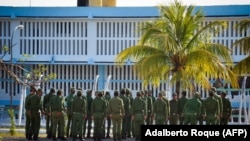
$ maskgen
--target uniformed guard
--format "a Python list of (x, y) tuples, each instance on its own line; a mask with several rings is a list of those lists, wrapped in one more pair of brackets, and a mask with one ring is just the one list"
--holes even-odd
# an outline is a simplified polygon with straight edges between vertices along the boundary
[(178, 115), (178, 103), (177, 94), (175, 93), (173, 93), (172, 98), (169, 102), (170, 106), (170, 111), (169, 124), (172, 125), (177, 125), (178, 123), (179, 118)]
[(152, 115), (153, 107), (153, 103), (152, 96), (148, 95), (149, 91), (148, 93), (148, 90), (143, 91), (145, 92), (145, 97), (147, 100), (146, 99), (147, 103), (147, 111), (148, 109), (147, 114), (146, 125), (152, 125), (153, 124)]
[(38, 115), (39, 119), (37, 121), (37, 125), (39, 126), (35, 127), (38, 129), (36, 129), (37, 133), (35, 134), (39, 135), (41, 124), (41, 117), (44, 113), (43, 110), (42, 106), (43, 108), (42, 102), (43, 104), (42, 100), (43, 102), (42, 94), (43, 96), (43, 92), (41, 88), (40, 87), (37, 91), (37, 94), (40, 100), (40, 106), (39, 113), (39, 117)]
[(90, 134), (91, 135), (92, 124), (91, 113), (91, 106), (93, 99), (92, 94), (92, 90), (87, 90), (86, 93), (87, 97), (86, 95), (87, 107), (87, 113), (86, 117), (84, 121), (83, 130), (83, 136), (85, 136), (85, 132), (87, 131), (87, 138), (91, 138)]
[(71, 107), (72, 114), (72, 133), (73, 141), (75, 141), (77, 137), (78, 134), (81, 141), (84, 141), (83, 134), (83, 123), (86, 116), (86, 101), (82, 96), (82, 91), (78, 89), (77, 94), (73, 99)]
[[(38, 140), (39, 129), (40, 123), (39, 124), (41, 117), (40, 119), (41, 110), (42, 112), (41, 98), (37, 93), (37, 91), (35, 90), (33, 91), (36, 91), (36, 93), (34, 94), (28, 99), (27, 104), (29, 108), (28, 107), (31, 117), (31, 126), (29, 130), (29, 140), (33, 138), (33, 140)], [(36, 88), (31, 88), (34, 89)]]
[(51, 88), (49, 93), (44, 96), (43, 101), (43, 111), (45, 115), (46, 123), (46, 130), (47, 138), (49, 138), (49, 140), (52, 136), (52, 121), (51, 114), (51, 110), (49, 106), (49, 103), (52, 97), (55, 96), (56, 91), (55, 90), (54, 88)]
[(135, 136), (136, 140), (141, 140), (141, 125), (144, 125), (145, 121), (147, 117), (147, 114), (146, 103), (143, 99), (142, 101), (141, 95), (141, 91), (138, 91), (136, 94), (137, 97), (135, 98), (133, 103), (131, 112), (132, 114), (132, 119), (134, 123), (134, 127), (132, 128), (134, 128)]
[(64, 130), (65, 126), (64, 111), (66, 111), (65, 107), (64, 106), (63, 91), (59, 89), (57, 92), (57, 95), (51, 98), (50, 103), (50, 107), (52, 114), (52, 134), (53, 140), (54, 140), (58, 139), (56, 138), (57, 128), (58, 130), (59, 135), (58, 138), (60, 138), (62, 140), (67, 140), (64, 135), (65, 135)]
[(201, 112), (199, 116), (198, 114), (198, 119), (197, 117), (198, 123), (199, 125), (203, 125), (204, 123), (204, 115), (203, 117), (204, 113), (204, 99), (201, 98), (201, 94), (199, 97), (199, 99), (202, 104), (201, 108)]
[(227, 93), (223, 91), (224, 92), (221, 92), (222, 103), (223, 105), (222, 116), (220, 122), (221, 125), (228, 125), (228, 123), (231, 117), (232, 112), (232, 108), (230, 100), (227, 98), (226, 97)]
[(214, 96), (214, 91), (209, 91), (209, 96), (208, 98), (204, 100), (204, 113), (206, 124), (207, 125), (217, 125), (217, 123), (216, 122), (219, 117), (219, 113), (220, 113), (218, 106), (219, 108), (219, 103), (217, 99)]
[(182, 95), (180, 99), (178, 99), (178, 108), (177, 106), (178, 111), (179, 121), (179, 125), (183, 125), (184, 123), (184, 119), (183, 108), (186, 103), (188, 100), (186, 96), (186, 91), (182, 91), (181, 95)]
[(102, 92), (97, 91), (96, 93), (96, 97), (93, 101), (91, 107), (92, 118), (94, 122), (94, 141), (98, 141), (101, 140), (102, 133), (103, 129), (102, 130), (103, 126), (103, 121), (105, 120), (107, 112), (106, 109), (107, 111), (106, 107), (107, 109), (106, 101), (100, 97), (102, 97)]
[(166, 92), (165, 91), (161, 91), (161, 92), (163, 96), (163, 100), (165, 101), (166, 105), (167, 115), (166, 120), (165, 124), (166, 123), (167, 126), (170, 115), (170, 106), (169, 101), (166, 95)]
[(30, 103), (28, 103), (30, 98), (31, 97), (35, 94), (35, 90), (31, 88), (30, 91), (30, 93), (27, 97), (26, 95), (25, 102), (25, 109), (26, 113), (25, 114), (26, 118), (25, 125), (25, 133), (26, 137), (28, 140), (32, 140), (32, 137), (29, 136), (29, 134), (31, 126), (31, 113), (30, 109), (31, 111)]
[[(106, 138), (110, 138), (111, 123), (111, 118), (107, 113), (107, 117), (105, 122), (104, 120), (104, 134), (105, 136), (105, 131), (107, 131), (106, 134)], [(108, 91), (105, 92), (104, 100), (105, 100), (107, 104), (107, 108), (108, 107), (110, 99), (111, 99), (110, 92)], [(105, 130), (106, 124), (107, 122), (107, 130)]]
[(113, 140), (116, 141), (121, 141), (121, 137), (122, 123), (123, 115), (124, 117), (125, 113), (123, 102), (121, 98), (119, 98), (119, 93), (118, 91), (114, 91), (114, 97), (109, 101), (108, 110), (108, 115), (111, 117), (113, 125), (112, 132), (113, 130)]
[(165, 125), (167, 115), (167, 111), (166, 107), (167, 109), (166, 103), (163, 99), (163, 95), (161, 92), (158, 94), (158, 98), (155, 100), (152, 113), (153, 115), (153, 117), (155, 121), (155, 125)]
[(128, 138), (132, 138), (133, 131), (132, 124), (133, 126), (132, 121), (131, 109), (133, 102), (133, 98), (131, 90), (128, 88), (125, 89), (126, 97), (128, 97), (130, 101), (130, 108), (128, 113), (129, 113), (127, 116), (128, 121), (127, 124), (127, 128), (125, 129), (127, 129), (126, 133), (126, 137)]
[(123, 101), (124, 106), (125, 114), (123, 118), (122, 125), (122, 139), (126, 139), (127, 135), (127, 129), (128, 119), (130, 118), (128, 118), (130, 115), (130, 107), (131, 109), (130, 105), (130, 101), (128, 97), (126, 97), (126, 93), (125, 90), (127, 89), (123, 88), (120, 90), (120, 97)]
[(218, 114), (219, 118), (216, 119), (216, 125), (220, 125), (220, 121), (223, 111), (223, 107), (221, 95), (220, 97), (217, 93), (217, 89), (214, 87), (212, 87), (211, 90), (212, 91), (214, 92), (214, 95), (213, 93), (215, 100), (216, 98), (219, 103), (219, 108), (218, 106), (219, 110), (218, 108), (219, 112), (219, 116)]
[(188, 100), (183, 108), (184, 118), (184, 125), (197, 125), (197, 119), (201, 112), (202, 103), (201, 102), (199, 99), (200, 95), (199, 92), (195, 92), (194, 96), (193, 97), (193, 98)]
[(72, 134), (69, 132), (72, 131), (72, 125), (71, 127), (72, 123), (72, 118), (73, 114), (71, 106), (73, 101), (73, 99), (75, 95), (76, 90), (73, 86), (72, 88), (71, 86), (69, 95), (65, 98), (67, 109), (67, 121), (66, 132), (66, 136), (68, 137), (72, 137)]

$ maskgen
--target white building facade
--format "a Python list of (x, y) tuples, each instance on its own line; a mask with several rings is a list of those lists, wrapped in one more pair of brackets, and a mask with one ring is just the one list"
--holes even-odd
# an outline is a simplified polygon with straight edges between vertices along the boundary
[[(95, 76), (99, 75), (97, 90), (104, 90), (106, 81), (109, 75), (111, 75), (110, 83), (108, 88), (111, 93), (122, 88), (130, 88), (134, 95), (136, 91), (143, 90), (142, 83), (132, 70), (133, 63), (129, 62), (123, 67), (119, 68), (115, 66), (114, 59), (119, 52), (127, 48), (136, 44), (140, 38), (141, 33), (137, 26), (147, 21), (152, 20), (159, 16), (159, 10), (155, 7), (0, 7), (0, 56), (3, 56), (3, 45), (10, 46), (12, 31), (19, 25), (24, 25), (24, 29), (15, 31), (13, 35), (13, 43), (17, 43), (13, 48), (13, 57), (14, 63), (21, 64), (28, 70), (37, 67), (37, 64), (44, 64), (48, 69), (47, 74), (56, 72), (57, 76), (55, 80), (48, 82), (42, 86), (45, 95), (50, 88), (63, 89), (65, 97), (68, 94), (70, 87), (82, 88), (85, 91), (93, 88)], [(249, 19), (250, 11), (250, 5), (234, 5), (228, 6), (214, 6), (196, 7), (203, 8), (206, 18), (205, 24), (215, 20), (226, 20), (229, 26), (225, 29), (222, 29), (220, 33), (212, 38), (214, 43), (220, 43), (230, 47), (233, 51), (232, 55), (235, 64), (246, 56), (237, 48), (232, 47), (232, 43), (239, 39), (250, 35), (250, 30), (242, 32), (234, 28), (238, 22), (245, 19)], [(13, 87), (9, 87), (12, 80), (3, 70), (0, 74), (0, 105), (9, 105), (9, 95), (11, 88), (14, 95), (13, 100), (14, 105), (19, 105), (22, 86), (14, 83)], [(148, 89), (152, 90), (154, 95), (163, 90), (170, 91), (168, 83), (162, 83), (158, 88), (154, 89), (148, 85)], [(10, 52), (2, 59), (6, 62), (10, 62), (11, 58)], [(25, 54), (30, 54), (29, 58), (22, 57)], [(248, 88), (246, 93), (250, 94)], [(204, 92), (203, 97), (207, 97)], [(235, 91), (230, 89), (229, 92)]]

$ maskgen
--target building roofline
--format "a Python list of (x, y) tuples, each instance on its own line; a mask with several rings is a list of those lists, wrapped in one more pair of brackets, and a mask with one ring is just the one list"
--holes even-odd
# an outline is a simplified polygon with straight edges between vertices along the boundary
[[(159, 10), (156, 6), (152, 7), (16, 7), (4, 6), (0, 6), (0, 17), (5, 17), (16, 18), (21, 17), (52, 18), (89, 18), (132, 18), (130, 17), (137, 18), (150, 18), (159, 16)], [(230, 17), (235, 16), (233, 17), (244, 16), (250, 16), (250, 5), (221, 5), (219, 6), (196, 6), (197, 10), (202, 9), (206, 17)]]

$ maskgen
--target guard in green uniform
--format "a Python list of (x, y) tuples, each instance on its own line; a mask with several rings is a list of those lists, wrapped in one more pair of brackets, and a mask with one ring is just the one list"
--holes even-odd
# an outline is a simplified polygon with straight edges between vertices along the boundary
[[(132, 118), (131, 113), (131, 108), (130, 108), (128, 113), (129, 113), (127, 116), (128, 121), (127, 124), (127, 128), (125, 129), (127, 129), (126, 133), (126, 137), (128, 138), (132, 138), (133, 130), (132, 125), (132, 121), (131, 116)], [(130, 107), (132, 107), (133, 102), (133, 98), (131, 90), (128, 88), (124, 89), (126, 90), (125, 94), (126, 92), (126, 97), (128, 97), (130, 101)]]
[(126, 89), (124, 88), (120, 90), (120, 97), (123, 101), (124, 106), (125, 114), (123, 118), (122, 125), (122, 139), (126, 139), (127, 133), (126, 134), (127, 130), (128, 121), (130, 114), (130, 107), (131, 109), (130, 105), (130, 101), (128, 97), (126, 97)]
[(145, 121), (147, 117), (147, 114), (146, 103), (143, 99), (142, 101), (141, 95), (141, 91), (138, 91), (136, 94), (137, 97), (134, 99), (131, 111), (132, 115), (132, 119), (134, 123), (134, 128), (135, 136), (136, 140), (141, 140), (141, 125), (144, 125)]
[(49, 93), (44, 96), (43, 101), (43, 111), (45, 115), (46, 123), (46, 130), (47, 138), (51, 138), (52, 136), (52, 125), (51, 110), (49, 104), (50, 101), (53, 96), (55, 96), (55, 92), (56, 92), (54, 88), (51, 88)]
[(41, 112), (40, 114), (41, 110), (42, 111), (41, 101), (41, 97), (36, 93), (31, 96), (30, 97), (27, 102), (27, 106), (29, 110), (28, 112), (30, 113), (31, 124), (29, 131), (29, 140), (33, 138), (33, 140), (38, 140), (39, 129), (38, 128), (40, 124), (40, 122), (39, 124), (41, 118), (40, 117)]
[(212, 86), (211, 91), (215, 92), (214, 93), (214, 98), (217, 99), (218, 103), (219, 101), (219, 108), (218, 106), (219, 110), (218, 108), (219, 112), (219, 115), (217, 116), (219, 116), (216, 120), (216, 125), (220, 125), (220, 120), (222, 116), (223, 110), (222, 98), (217, 94), (217, 90), (214, 86), (213, 88)]
[(154, 103), (153, 109), (152, 113), (155, 121), (155, 125), (165, 125), (166, 119), (168, 112), (167, 114), (167, 110), (166, 107), (167, 109), (166, 103), (163, 99), (163, 94), (160, 92), (158, 95), (158, 97)]
[(73, 141), (75, 141), (77, 137), (77, 135), (79, 135), (79, 139), (82, 141), (84, 140), (83, 137), (82, 131), (83, 127), (83, 122), (85, 118), (86, 114), (86, 101), (82, 96), (82, 91), (77, 91), (77, 96), (74, 97), (71, 105), (71, 110), (73, 115), (72, 116), (72, 131)]
[(86, 93), (87, 97), (86, 95), (87, 107), (87, 113), (86, 117), (84, 121), (83, 132), (83, 136), (85, 136), (86, 129), (87, 127), (87, 138), (91, 138), (90, 134), (91, 134), (92, 125), (91, 112), (91, 106), (93, 99), (92, 94), (92, 90), (87, 90)]
[(64, 104), (63, 91), (62, 90), (58, 90), (57, 93), (57, 95), (51, 98), (50, 102), (50, 106), (52, 114), (52, 134), (53, 140), (54, 140), (58, 139), (56, 138), (57, 128), (58, 130), (59, 135), (58, 138), (60, 138), (62, 140), (67, 140), (64, 135), (65, 122), (64, 115), (64, 111), (66, 111), (65, 106), (64, 108)]
[(41, 124), (41, 118), (42, 114), (44, 114), (42, 107), (43, 107), (42, 103), (43, 99), (42, 97), (43, 93), (42, 89), (40, 87), (37, 91), (37, 95), (39, 96), (40, 100), (40, 104), (39, 115), (39, 119), (37, 121), (37, 125), (39, 126), (35, 127), (38, 129), (36, 129), (37, 133), (35, 134), (39, 135)]
[(179, 99), (178, 100), (178, 108), (177, 106), (178, 111), (179, 121), (179, 125), (183, 125), (184, 123), (184, 119), (183, 108), (185, 104), (186, 104), (188, 100), (186, 96), (186, 91), (182, 91), (181, 95), (183, 96)]
[(228, 125), (228, 123), (231, 117), (232, 112), (232, 108), (230, 100), (227, 98), (226, 97), (227, 93), (226, 95), (226, 92), (221, 92), (221, 96), (222, 100), (223, 108), (222, 116), (220, 122), (221, 125)]
[(153, 107), (153, 103), (152, 96), (148, 95), (149, 91), (148, 93), (148, 90), (143, 91), (145, 92), (145, 97), (147, 100), (147, 111), (148, 109), (147, 114), (146, 125), (152, 125), (153, 124), (152, 115)]
[(169, 124), (172, 125), (177, 125), (178, 123), (179, 118), (178, 115), (178, 103), (177, 94), (175, 93), (174, 92), (172, 96), (173, 98), (169, 101), (170, 107), (170, 111)]
[(184, 125), (197, 125), (197, 117), (200, 115), (201, 111), (202, 104), (200, 100), (199, 99), (200, 95), (199, 92), (196, 92), (193, 97), (193, 98), (188, 100), (183, 109), (184, 115)]
[(167, 99), (165, 91), (161, 91), (161, 92), (163, 96), (163, 100), (165, 101), (166, 105), (167, 115), (166, 120), (165, 124), (166, 123), (167, 126), (170, 115), (170, 106), (168, 98)]
[(98, 141), (101, 140), (102, 133), (103, 129), (102, 130), (103, 126), (103, 121), (105, 120), (107, 113), (106, 101), (100, 97), (102, 97), (102, 92), (98, 92), (100, 91), (96, 92), (96, 97), (93, 101), (91, 107), (92, 118), (94, 122), (94, 141)]
[[(110, 138), (111, 123), (111, 118), (108, 114), (105, 122), (104, 120), (104, 129), (103, 127), (104, 131), (103, 129), (104, 133), (103, 135), (105, 135), (105, 131), (107, 131), (106, 134), (106, 138)], [(107, 104), (107, 108), (108, 107), (110, 99), (111, 99), (110, 92), (108, 91), (105, 92), (104, 100), (105, 100)], [(106, 124), (107, 122), (107, 130), (105, 130)]]
[(114, 91), (114, 97), (109, 101), (108, 108), (108, 115), (111, 117), (113, 125), (112, 132), (113, 130), (113, 140), (116, 141), (121, 141), (121, 136), (122, 124), (122, 120), (125, 113), (124, 108), (123, 102), (121, 98), (119, 98), (119, 93), (118, 91)]
[(199, 97), (199, 99), (202, 105), (201, 107), (201, 111), (200, 116), (199, 114), (197, 119), (198, 121), (198, 125), (203, 125), (204, 123), (204, 115), (203, 117), (204, 113), (204, 99), (201, 98), (201, 94)]
[(69, 136), (72, 137), (72, 134), (71, 135), (70, 131), (72, 132), (72, 125), (71, 127), (72, 123), (72, 118), (73, 114), (71, 106), (72, 106), (72, 102), (75, 95), (75, 91), (76, 91), (74, 87), (73, 87), (71, 88), (70, 89), (70, 94), (65, 98), (67, 109), (67, 123), (66, 132), (66, 136), (69, 137)]
[(26, 118), (25, 125), (25, 134), (27, 139), (32, 140), (32, 137), (29, 137), (29, 134), (31, 126), (31, 114), (30, 107), (31, 109), (30, 104), (31, 103), (28, 103), (30, 98), (35, 94), (35, 90), (31, 88), (30, 91), (30, 93), (27, 97), (26, 95), (25, 102), (25, 109), (26, 113), (25, 114)]
[(214, 96), (214, 91), (209, 91), (209, 96), (208, 98), (204, 100), (204, 113), (206, 124), (207, 125), (217, 125), (217, 123), (216, 122), (219, 117), (219, 113), (220, 113), (218, 106), (219, 108), (219, 103), (217, 99)]

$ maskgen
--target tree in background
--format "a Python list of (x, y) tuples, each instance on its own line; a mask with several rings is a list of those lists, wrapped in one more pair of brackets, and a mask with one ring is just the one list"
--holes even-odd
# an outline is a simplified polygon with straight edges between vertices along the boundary
[(151, 84), (155, 87), (159, 86), (161, 82), (165, 82), (171, 75), (171, 84), (176, 85), (176, 92), (180, 94), (180, 88), (185, 89), (196, 90), (196, 84), (205, 89), (209, 89), (211, 86), (209, 79), (222, 79), (226, 82), (230, 83), (233, 87), (238, 88), (238, 83), (236, 75), (232, 72), (230, 68), (233, 64), (229, 48), (221, 44), (211, 43), (211, 35), (216, 35), (221, 28), (227, 25), (224, 21), (212, 21), (205, 24), (203, 22), (205, 18), (202, 9), (195, 9), (193, 5), (186, 6), (176, 0), (168, 6), (159, 5), (160, 13), (160, 17), (154, 20), (143, 23), (140, 29), (143, 34), (138, 44), (125, 49), (118, 54), (116, 58), (117, 65), (122, 65), (128, 60), (135, 62), (134, 69), (142, 81), (144, 86)]
[(250, 74), (250, 68), (249, 70), (250, 62), (250, 36), (247, 36), (247, 30), (249, 30), (250, 28), (250, 20), (241, 20), (236, 26), (237, 29), (238, 27), (240, 31), (245, 33), (246, 36), (234, 42), (233, 46), (239, 47), (241, 51), (245, 54), (246, 54), (246, 57), (239, 62), (234, 66), (233, 71), (237, 74), (242, 76), (243, 75)]

